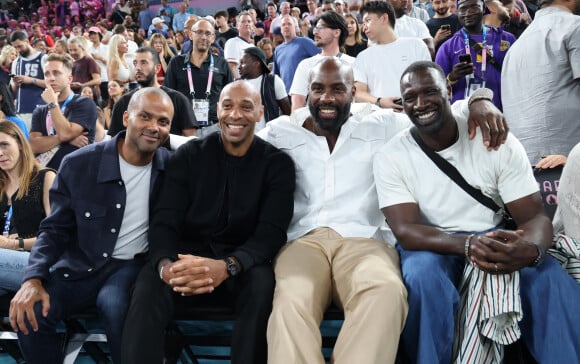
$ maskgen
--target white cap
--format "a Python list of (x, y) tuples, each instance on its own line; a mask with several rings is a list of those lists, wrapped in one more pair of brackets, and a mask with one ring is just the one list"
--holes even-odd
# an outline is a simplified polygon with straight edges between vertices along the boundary
[(153, 17), (152, 24), (155, 25), (156, 25), (160, 23), (164, 23), (164, 19), (160, 17), (155, 17), (154, 19)]

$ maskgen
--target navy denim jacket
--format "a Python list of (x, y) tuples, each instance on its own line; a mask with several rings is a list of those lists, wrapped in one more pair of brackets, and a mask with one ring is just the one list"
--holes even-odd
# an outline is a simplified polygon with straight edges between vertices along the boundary
[[(66, 156), (61, 165), (50, 192), (51, 213), (40, 225), (39, 236), (31, 252), (28, 266), (23, 277), (23, 281), (36, 278), (46, 281), (50, 276), (49, 268), (54, 267), (59, 278), (68, 280), (84, 278), (104, 266), (111, 259), (123, 218), (126, 199), (125, 189), (120, 172), (117, 145), (118, 139), (126, 137), (123, 131), (110, 141), (89, 145)], [(159, 148), (155, 155), (152, 167), (150, 197), (157, 196), (155, 192), (160, 183), (162, 173), (170, 152), (164, 148)]]

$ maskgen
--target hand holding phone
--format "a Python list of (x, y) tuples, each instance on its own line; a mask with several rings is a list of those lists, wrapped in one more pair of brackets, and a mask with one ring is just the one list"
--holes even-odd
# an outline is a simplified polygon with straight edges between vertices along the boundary
[(448, 31), (450, 32), (451, 30), (451, 28), (450, 24), (444, 24), (440, 26), (440, 29), (443, 31)]
[(460, 55), (459, 56), (459, 62), (466, 63), (472, 63), (471, 55), (467, 54), (462, 54)]

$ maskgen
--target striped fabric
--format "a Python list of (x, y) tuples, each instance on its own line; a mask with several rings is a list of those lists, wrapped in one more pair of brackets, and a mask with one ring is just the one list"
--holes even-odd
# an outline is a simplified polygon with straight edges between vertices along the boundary
[(519, 294), (520, 278), (519, 272), (508, 274), (489, 274), (473, 266), (471, 262), (467, 262), (464, 269), (463, 276), (459, 289), (460, 299), (460, 306), (456, 323), (456, 328), (454, 344), (454, 363), (477, 364), (490, 364), (502, 362), (504, 350), (503, 346), (517, 341), (521, 334), (518, 324), (522, 317), (521, 299)]
[(558, 261), (567, 272), (573, 278), (580, 284), (580, 241), (563, 234), (559, 234), (554, 237), (553, 247), (546, 252)]

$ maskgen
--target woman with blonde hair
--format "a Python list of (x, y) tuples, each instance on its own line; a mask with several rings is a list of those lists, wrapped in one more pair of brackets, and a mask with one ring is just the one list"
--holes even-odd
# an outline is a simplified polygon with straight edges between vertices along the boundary
[(169, 46), (166, 39), (161, 33), (156, 33), (151, 35), (150, 42), (150, 46), (158, 53), (160, 61), (161, 67), (157, 75), (157, 79), (160, 85), (163, 85), (165, 74), (167, 70), (168, 64), (171, 59), (175, 54)]
[(128, 42), (122, 35), (118, 34), (112, 36), (108, 44), (109, 50), (109, 54), (107, 68), (107, 75), (109, 80), (117, 80), (123, 83), (123, 87), (128, 87), (127, 84), (135, 80), (134, 73), (133, 64), (127, 61), (125, 57), (128, 50)]
[(28, 261), (29, 252), (36, 241), (41, 221), (50, 213), (49, 196), (49, 189), (55, 179), (55, 172), (51, 169), (44, 168), (37, 163), (33, 153), (24, 135), (14, 123), (5, 120), (0, 122), (0, 224), (3, 228), (3, 232), (0, 238), (0, 290), (17, 291), (20, 287), (23, 273)]
[(350, 13), (344, 15), (347, 23), (348, 35), (345, 42), (345, 46), (346, 54), (352, 57), (356, 57), (361, 52), (367, 48), (367, 41), (362, 38), (361, 29), (360, 25), (357, 20), (355, 16)]
[(18, 52), (12, 45), (6, 44), (2, 49), (0, 53), (0, 81), (5, 82), (3, 83), (9, 84), (11, 79), (10, 75), (11, 71), (11, 66), (14, 61), (18, 56)]

